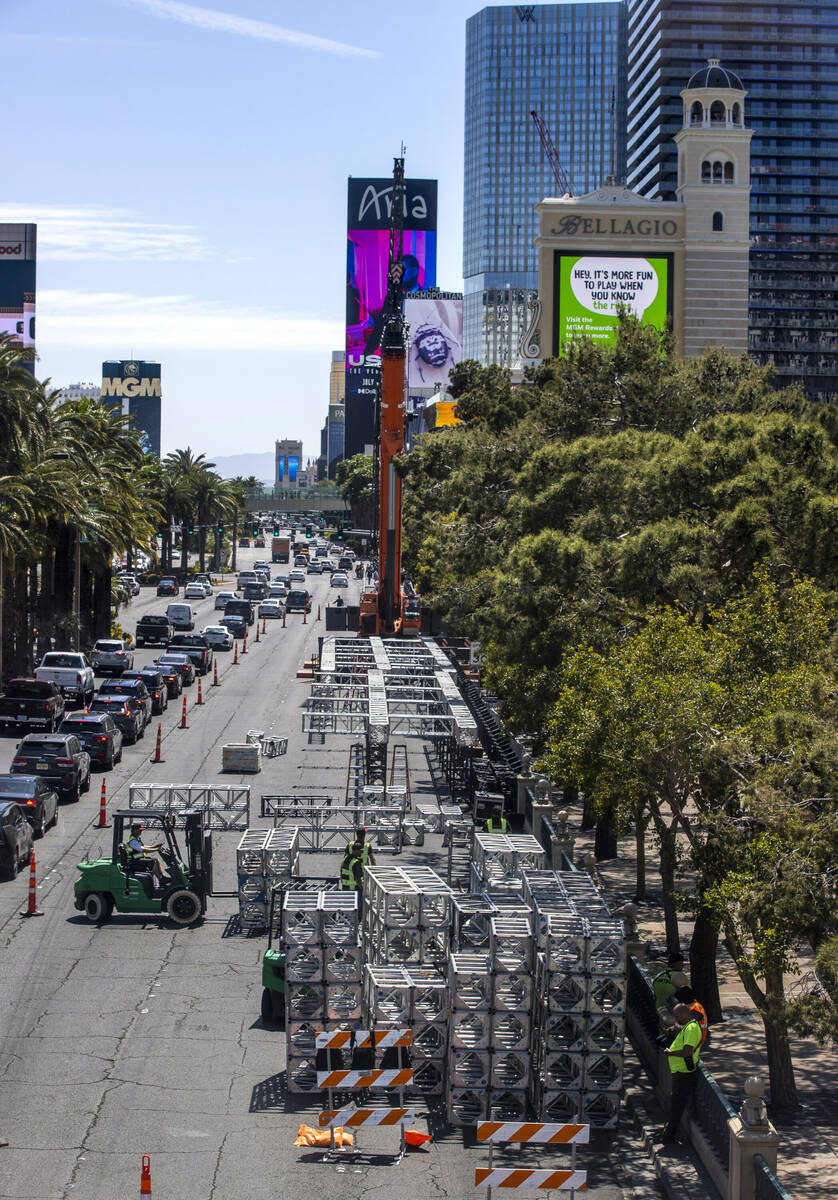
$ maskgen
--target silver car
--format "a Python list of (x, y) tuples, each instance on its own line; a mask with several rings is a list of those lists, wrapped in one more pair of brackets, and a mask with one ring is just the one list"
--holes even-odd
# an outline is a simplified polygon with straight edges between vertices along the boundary
[(129, 649), (126, 642), (120, 639), (98, 639), (90, 654), (90, 663), (94, 671), (102, 674), (106, 673), (121, 674), (125, 671), (133, 669), (134, 659), (133, 651)]
[(214, 608), (223, 612), (225, 609), (228, 601), (233, 600), (238, 598), (237, 593), (233, 591), (219, 591), (215, 597)]

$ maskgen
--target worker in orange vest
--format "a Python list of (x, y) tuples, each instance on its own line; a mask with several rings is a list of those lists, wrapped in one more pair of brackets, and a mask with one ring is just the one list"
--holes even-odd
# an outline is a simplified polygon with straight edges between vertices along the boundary
[[(698, 1000), (690, 985), (684, 985), (675, 991), (673, 999), (678, 1003), (685, 1006), (690, 1011), (691, 1019), (696, 1021), (701, 1031), (701, 1049), (705, 1047), (708, 1036), (708, 1020), (705, 1008)], [(680, 1029), (680, 1025), (676, 1020), (676, 1027)]]

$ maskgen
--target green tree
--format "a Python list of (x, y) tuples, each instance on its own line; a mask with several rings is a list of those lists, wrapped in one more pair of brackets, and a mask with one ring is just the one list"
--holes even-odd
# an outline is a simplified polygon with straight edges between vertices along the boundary
[(375, 509), (376, 499), (373, 456), (357, 454), (339, 462), (336, 469), (336, 480), (344, 500), (350, 506), (353, 520), (359, 528), (373, 528), (375, 520)]

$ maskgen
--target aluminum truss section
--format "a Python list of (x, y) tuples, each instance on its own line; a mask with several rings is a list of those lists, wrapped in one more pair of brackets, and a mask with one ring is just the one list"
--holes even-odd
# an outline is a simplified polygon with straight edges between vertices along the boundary
[(128, 808), (137, 810), (160, 809), (176, 816), (186, 808), (197, 807), (203, 809), (205, 824), (214, 831), (243, 831), (248, 829), (250, 824), (250, 785), (231, 785), (212, 787), (189, 785), (143, 784), (129, 786)]
[(401, 849), (405, 810), (402, 804), (390, 804), (365, 806), (351, 805), (313, 805), (303, 809), (298, 805), (277, 803), (278, 797), (263, 797), (263, 811), (265, 800), (270, 801), (271, 815), (276, 829), (288, 825), (299, 829), (299, 850), (308, 852), (344, 853), (347, 843), (366, 830), (369, 841), (375, 841), (377, 851), (386, 848), (397, 852)]

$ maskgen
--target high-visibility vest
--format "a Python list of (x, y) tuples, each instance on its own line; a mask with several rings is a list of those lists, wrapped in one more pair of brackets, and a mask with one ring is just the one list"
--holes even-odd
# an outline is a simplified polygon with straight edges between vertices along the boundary
[[(691, 1013), (691, 1020), (694, 1020), (699, 1026), (702, 1035), (701, 1046), (703, 1048), (707, 1040), (708, 1030), (708, 1020), (706, 1011), (700, 1001), (694, 1000), (686, 1005)], [(683, 1029), (683, 1026), (678, 1027)]]
[(130, 842), (133, 840), (133, 836), (125, 841), (124, 846), (127, 858), (129, 864), (138, 859), (144, 857), (144, 852), (136, 851), (130, 846)]
[(363, 867), (364, 866), (368, 865), (370, 859), (371, 849), (369, 844), (365, 842), (361, 843), (360, 859)]
[(507, 818), (501, 817), (499, 819), (489, 818), (486, 822), (486, 830), (491, 833), (506, 833), (508, 826)]
[(340, 877), (341, 888), (345, 890), (356, 890), (359, 885), (355, 870), (356, 864), (360, 864), (360, 859), (356, 857), (351, 858), (345, 858), (341, 866)]

